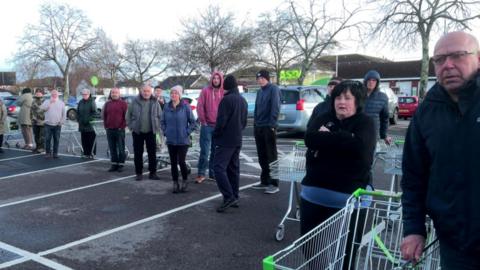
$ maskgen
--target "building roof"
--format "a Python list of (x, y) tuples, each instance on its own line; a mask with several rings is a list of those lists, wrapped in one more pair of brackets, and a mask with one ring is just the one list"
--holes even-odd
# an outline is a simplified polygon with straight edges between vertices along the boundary
[(160, 85), (162, 89), (169, 89), (174, 86), (177, 85), (182, 85), (184, 89), (198, 89), (202, 88), (208, 83), (208, 79), (205, 78), (201, 75), (192, 75), (188, 76), (171, 76), (165, 79)]
[[(368, 62), (348, 63), (350, 62), (340, 63), (339, 61), (338, 71), (337, 75), (343, 78), (350, 79), (358, 79), (363, 78), (368, 71), (373, 69), (378, 71), (382, 78), (387, 78), (391, 79), (398, 78), (419, 78), (421, 69), (421, 60), (416, 60), (414, 61), (390, 62)], [(430, 60), (429, 77), (435, 77), (433, 65)]]

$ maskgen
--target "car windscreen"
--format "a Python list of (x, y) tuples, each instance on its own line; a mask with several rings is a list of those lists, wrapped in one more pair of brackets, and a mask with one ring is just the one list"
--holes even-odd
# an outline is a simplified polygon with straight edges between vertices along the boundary
[(14, 98), (4, 98), (4, 102), (5, 106), (9, 106), (17, 104), (16, 103), (16, 99)]
[(284, 104), (296, 104), (299, 99), (299, 91), (295, 90), (280, 89), (281, 97), (281, 103)]
[(399, 103), (406, 104), (411, 104), (416, 102), (416, 100), (414, 98), (410, 97), (400, 97), (399, 99)]
[(242, 93), (242, 95), (245, 99), (247, 102), (248, 103), (255, 103), (256, 99), (256, 93)]

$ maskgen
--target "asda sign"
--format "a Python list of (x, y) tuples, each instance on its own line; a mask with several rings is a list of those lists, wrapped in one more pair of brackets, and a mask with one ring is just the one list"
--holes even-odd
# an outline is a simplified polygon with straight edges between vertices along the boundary
[(282, 70), (280, 73), (280, 79), (283, 80), (295, 80), (299, 78), (301, 73), (301, 71), (297, 69), (294, 69), (290, 70)]

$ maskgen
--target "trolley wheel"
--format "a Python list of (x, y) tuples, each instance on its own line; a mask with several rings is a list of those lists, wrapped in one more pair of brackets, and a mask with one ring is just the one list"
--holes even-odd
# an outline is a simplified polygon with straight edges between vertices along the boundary
[(20, 143), (18, 141), (15, 146), (16, 148), (20, 148)]
[(297, 206), (297, 208), (295, 214), (296, 219), (299, 220), (300, 220), (301, 215), (300, 210)]
[(275, 235), (275, 239), (278, 241), (282, 241), (284, 237), (285, 229), (285, 228), (284, 224), (279, 224), (281, 225), (278, 225)]

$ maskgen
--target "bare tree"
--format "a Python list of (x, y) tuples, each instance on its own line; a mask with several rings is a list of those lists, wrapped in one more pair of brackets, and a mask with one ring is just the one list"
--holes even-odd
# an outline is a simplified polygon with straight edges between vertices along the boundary
[[(301, 61), (300, 66), (300, 76), (298, 79), (298, 84), (303, 85), (305, 77), (315, 61), (327, 50), (332, 49), (339, 45), (337, 38), (339, 34), (347, 30), (355, 30), (360, 31), (361, 23), (356, 20), (359, 14), (362, 10), (359, 6), (355, 6), (351, 2), (347, 5), (343, 1), (335, 1), (334, 6), (327, 7), (328, 2), (323, 1), (309, 0), (308, 8), (304, 10), (295, 1), (290, 0), (288, 9), (289, 19), (289, 25), (284, 31), (289, 34), (296, 45), (296, 49), (300, 56)], [(338, 7), (341, 7), (341, 13), (336, 14), (335, 10), (340, 10)]]
[[(40, 78), (47, 75), (52, 75), (52, 67), (46, 62), (39, 58), (33, 57), (27, 58), (19, 58), (12, 60), (15, 64), (15, 69), (17, 73), (20, 80), (22, 81), (31, 82), (32, 80)], [(30, 85), (30, 87), (34, 87), (34, 85)]]
[(112, 81), (114, 87), (118, 82), (119, 70), (124, 61), (123, 57), (119, 50), (118, 45), (113, 42), (106, 34), (103, 30), (99, 30), (97, 34), (98, 38), (98, 42), (91, 50), (87, 61), (93, 63), (97, 70), (100, 76), (108, 78)]
[(282, 70), (286, 70), (291, 63), (297, 59), (300, 55), (299, 53), (295, 53), (293, 49), (293, 40), (291, 35), (283, 30), (288, 28), (289, 22), (287, 14), (279, 10), (277, 10), (271, 13), (262, 14), (257, 26), (256, 33), (255, 45), (257, 60), (259, 62), (274, 70), (276, 74), (276, 83), (280, 85), (280, 74)]
[(147, 82), (164, 73), (169, 68), (169, 64), (170, 59), (168, 55), (169, 50), (167, 44), (158, 40), (147, 41), (137, 40), (127, 40), (124, 45), (123, 62), (119, 67), (119, 71), (123, 76), (127, 80), (135, 81), (139, 86), (143, 83)]
[(436, 33), (449, 29), (469, 29), (469, 24), (471, 20), (480, 18), (480, 1), (454, 0), (390, 0), (388, 1), (375, 1), (375, 3), (382, 3), (378, 8), (383, 15), (377, 25), (373, 30), (373, 34), (378, 38), (378, 36), (385, 36), (387, 41), (392, 41), (395, 46), (415, 47), (418, 43), (418, 36), (421, 40), (422, 54), (420, 90), (419, 95), (423, 97), (427, 89), (429, 66), (429, 44), (432, 33)]
[(180, 43), (174, 42), (170, 44), (170, 55), (171, 59), (170, 72), (184, 79), (179, 83), (185, 88), (188, 81), (194, 76), (201, 73), (201, 68), (199, 64), (190, 57), (194, 48), (191, 43)]
[(198, 19), (190, 19), (183, 22), (183, 32), (179, 38), (179, 43), (187, 44), (191, 45), (188, 57), (193, 61), (199, 64), (202, 72), (210, 73), (216, 70), (220, 70), (225, 73), (242, 66), (247, 62), (251, 61), (250, 49), (252, 45), (252, 34), (249, 28), (245, 27), (236, 27), (234, 24), (234, 15), (230, 12), (224, 12), (217, 6), (209, 6), (200, 16)]
[(63, 77), (65, 86), (64, 93), (64, 100), (68, 99), (69, 93), (69, 72), (72, 65), (77, 59), (81, 58), (83, 53), (91, 48), (98, 41), (95, 33), (92, 29), (90, 20), (84, 15), (83, 11), (69, 6), (65, 4), (58, 5), (54, 4), (43, 4), (40, 8), (40, 22), (37, 24), (31, 24), (26, 27), (23, 37), (19, 40), (20, 48), (16, 56), (17, 59), (40, 59), (44, 61), (51, 61), (57, 66)]

